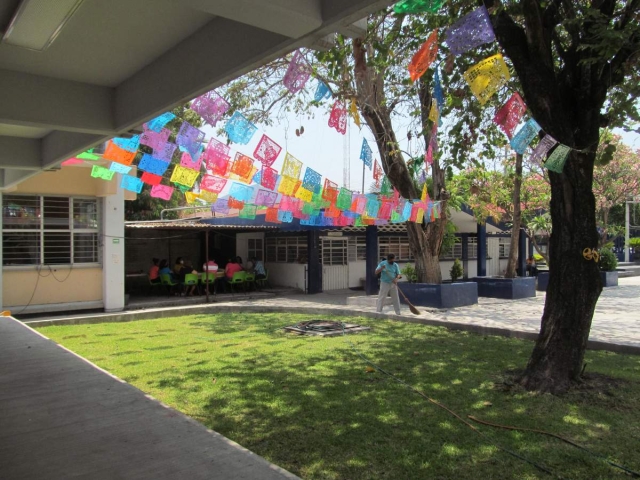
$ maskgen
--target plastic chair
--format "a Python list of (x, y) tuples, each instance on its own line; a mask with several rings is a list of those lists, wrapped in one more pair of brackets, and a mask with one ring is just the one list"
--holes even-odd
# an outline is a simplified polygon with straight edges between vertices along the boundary
[(201, 283), (204, 285), (207, 290), (209, 289), (209, 285), (213, 285), (213, 294), (215, 294), (215, 288), (216, 276), (216, 272), (211, 272), (207, 273), (202, 273), (200, 276)]
[(231, 289), (231, 292), (234, 293), (234, 285), (242, 285), (244, 291), (245, 290), (246, 292), (245, 284), (246, 272), (242, 271), (240, 272), (236, 272), (228, 283)]
[(174, 282), (172, 279), (170, 274), (161, 274), (160, 276), (161, 280), (161, 284), (167, 287), (167, 291), (169, 295), (174, 287), (180, 285), (178, 282)]
[(265, 276), (264, 278), (256, 279), (255, 281), (258, 286), (262, 289), (265, 285), (272, 289), (268, 279), (269, 277), (269, 270), (265, 268)]
[(245, 278), (245, 285), (250, 285), (248, 286), (252, 289), (255, 288), (256, 284), (254, 283), (256, 282), (255, 275), (254, 273), (246, 273)]
[(183, 283), (184, 286), (186, 291), (186, 287), (191, 286), (198, 286), (199, 279), (199, 275), (197, 274), (186, 274)]

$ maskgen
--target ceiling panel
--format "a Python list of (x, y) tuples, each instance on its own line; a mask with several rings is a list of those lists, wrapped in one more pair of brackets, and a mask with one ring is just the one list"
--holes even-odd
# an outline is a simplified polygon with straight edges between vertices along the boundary
[(8, 136), (26, 138), (42, 138), (52, 131), (49, 129), (43, 128), (39, 128), (24, 126), (0, 124), (0, 136)]
[[(36, 52), (5, 44), (0, 44), (0, 68), (99, 85), (114, 87), (212, 20), (215, 16), (188, 8), (173, 0), (85, 0), (69, 21), (53, 44), (45, 52)], [(0, 0), (0, 18), (12, 2)]]

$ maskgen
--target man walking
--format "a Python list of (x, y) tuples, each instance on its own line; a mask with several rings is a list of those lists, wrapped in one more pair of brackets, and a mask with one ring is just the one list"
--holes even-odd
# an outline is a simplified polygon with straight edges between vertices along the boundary
[(401, 277), (399, 267), (395, 260), (395, 254), (389, 254), (386, 260), (381, 262), (375, 271), (376, 275), (381, 274), (380, 279), (380, 289), (377, 301), (377, 312), (382, 312), (384, 301), (390, 292), (396, 314), (401, 315), (397, 283)]

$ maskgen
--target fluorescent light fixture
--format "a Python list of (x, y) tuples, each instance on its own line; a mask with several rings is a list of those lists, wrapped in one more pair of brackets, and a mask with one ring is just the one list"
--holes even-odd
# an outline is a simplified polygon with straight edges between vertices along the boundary
[(83, 0), (22, 0), (2, 38), (3, 42), (15, 46), (37, 51), (44, 51), (52, 44), (67, 22), (77, 10)]

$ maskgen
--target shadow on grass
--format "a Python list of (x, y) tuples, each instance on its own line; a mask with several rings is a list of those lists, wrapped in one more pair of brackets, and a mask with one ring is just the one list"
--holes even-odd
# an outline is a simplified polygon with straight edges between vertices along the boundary
[[(378, 371), (370, 372), (349, 342), (375, 363), (463, 416), (470, 414), (491, 422), (547, 430), (573, 439), (632, 468), (639, 469), (640, 358), (590, 351), (588, 368), (596, 373), (621, 376), (625, 381), (591, 389), (578, 389), (563, 397), (532, 395), (510, 384), (507, 372), (524, 366), (532, 346), (531, 342), (451, 331), (418, 325), (360, 319), (348, 319), (374, 327), (369, 333), (333, 338), (314, 338), (284, 334), (278, 328), (308, 318), (300, 316), (254, 315), (235, 314), (214, 316), (200, 315), (183, 319), (166, 319), (175, 323), (175, 334), (166, 338), (148, 338), (149, 344), (136, 345), (155, 357), (137, 365), (139, 351), (112, 352), (106, 368), (267, 459), (307, 479), (477, 479), (523, 479), (546, 478), (546, 474), (496, 448), (496, 442), (571, 479), (626, 478), (593, 457), (551, 438), (529, 433), (478, 427), (489, 439), (479, 436), (458, 420)], [(169, 358), (163, 352), (173, 349)], [(129, 335), (123, 327), (121, 336)]]

